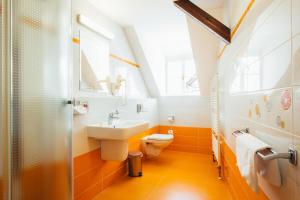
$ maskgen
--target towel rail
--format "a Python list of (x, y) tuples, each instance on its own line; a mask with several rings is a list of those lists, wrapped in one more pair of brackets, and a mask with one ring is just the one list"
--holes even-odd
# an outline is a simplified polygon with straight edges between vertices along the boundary
[(268, 148), (261, 150), (256, 153), (260, 158), (267, 161), (267, 160), (280, 159), (288, 159), (291, 164), (296, 165), (297, 165), (297, 151), (291, 148), (289, 148), (288, 153), (278, 153), (272, 149), (271, 148)]
[[(297, 165), (297, 152), (295, 149), (289, 148), (287, 153), (279, 153), (275, 151), (271, 148), (267, 148), (262, 150), (261, 150), (255, 153), (260, 157), (260, 158), (267, 161), (267, 160), (280, 159), (288, 159), (291, 164), (296, 165)], [(249, 133), (249, 128), (245, 128), (247, 129), (237, 130), (232, 133), (235, 137), (236, 137), (241, 134)]]
[(241, 134), (249, 133), (249, 128), (244, 128), (246, 129), (237, 130), (232, 133), (232, 135), (236, 137)]

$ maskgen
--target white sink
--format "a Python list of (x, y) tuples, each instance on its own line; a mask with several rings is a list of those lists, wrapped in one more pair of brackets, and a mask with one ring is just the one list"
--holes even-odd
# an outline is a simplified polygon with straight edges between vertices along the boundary
[(131, 137), (148, 129), (148, 122), (143, 121), (131, 120), (121, 120), (123, 121), (118, 121), (113, 124), (114, 125), (109, 125), (106, 123), (102, 122), (92, 125), (88, 125), (87, 128), (88, 136), (96, 139), (103, 140), (123, 140), (128, 139)]
[(116, 121), (113, 125), (109, 125), (106, 123), (102, 122), (95, 124), (87, 126), (87, 132), (89, 137), (96, 139), (100, 141), (101, 148), (101, 159), (106, 160), (122, 161), (127, 158), (128, 150), (128, 139), (133, 136), (143, 132), (148, 129), (149, 123), (144, 121), (130, 120), (122, 120), (120, 121)]

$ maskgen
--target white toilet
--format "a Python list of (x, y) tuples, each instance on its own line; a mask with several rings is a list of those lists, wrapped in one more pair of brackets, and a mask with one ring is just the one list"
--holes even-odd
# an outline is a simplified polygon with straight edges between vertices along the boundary
[(142, 147), (147, 156), (158, 156), (161, 152), (164, 149), (172, 143), (174, 137), (173, 134), (158, 134), (156, 133), (145, 137), (141, 139)]

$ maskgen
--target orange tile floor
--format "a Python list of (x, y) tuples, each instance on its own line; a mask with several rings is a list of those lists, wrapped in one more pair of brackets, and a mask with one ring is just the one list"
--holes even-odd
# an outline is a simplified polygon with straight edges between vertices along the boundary
[(125, 176), (100, 193), (94, 200), (175, 200), (232, 200), (226, 184), (222, 181), (218, 180), (216, 167), (211, 160), (211, 156), (202, 154), (171, 151), (168, 150), (163, 152), (160, 156), (154, 159), (148, 159), (143, 162), (143, 176), (134, 178)]

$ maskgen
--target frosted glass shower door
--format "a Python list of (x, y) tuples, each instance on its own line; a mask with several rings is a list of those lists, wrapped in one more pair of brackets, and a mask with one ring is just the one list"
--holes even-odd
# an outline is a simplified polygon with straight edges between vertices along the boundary
[(11, 173), (11, 198), (17, 200), (64, 200), (71, 199), (71, 140), (72, 118), (72, 106), (67, 103), (70, 98), (70, 54), (71, 4), (70, 0), (11, 0), (11, 72), (10, 109)]

